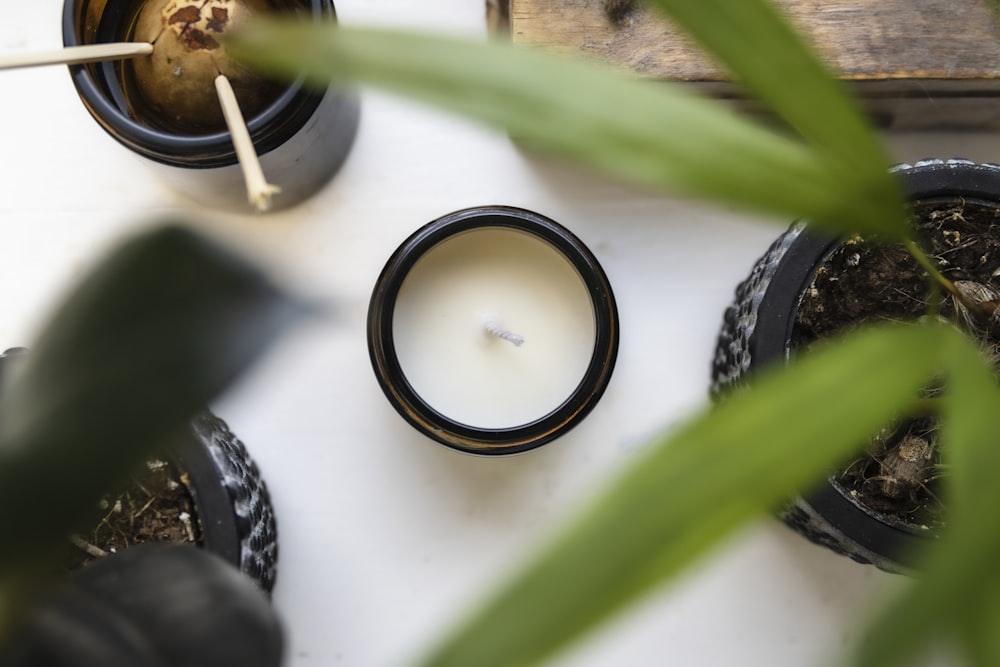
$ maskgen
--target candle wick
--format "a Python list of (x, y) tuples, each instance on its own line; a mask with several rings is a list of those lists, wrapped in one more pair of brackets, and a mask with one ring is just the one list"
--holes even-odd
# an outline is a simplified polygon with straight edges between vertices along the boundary
[(524, 337), (501, 327), (498, 323), (491, 321), (485, 323), (485, 328), (488, 333), (502, 340), (509, 342), (518, 347), (524, 343)]

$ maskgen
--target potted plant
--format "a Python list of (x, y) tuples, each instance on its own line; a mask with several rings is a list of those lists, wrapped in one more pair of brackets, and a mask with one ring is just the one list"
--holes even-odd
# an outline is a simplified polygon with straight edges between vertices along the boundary
[[(713, 394), (719, 397), (751, 381), (752, 373), (772, 363), (785, 363), (813, 343), (866, 323), (937, 316), (950, 320), (976, 338), (995, 360), (994, 328), (996, 255), (993, 225), (1000, 207), (1000, 169), (993, 165), (980, 165), (964, 159), (933, 159), (895, 167), (908, 193), (915, 228), (941, 276), (930, 290), (927, 271), (901, 246), (875, 243), (858, 236), (846, 237), (817, 231), (799, 222), (782, 234), (756, 264), (747, 279), (738, 286), (733, 304), (726, 311), (713, 365)], [(925, 541), (937, 539), (946, 523), (946, 508), (941, 495), (941, 478), (947, 474), (947, 462), (940, 447), (937, 420), (926, 410), (894, 420), (878, 433), (863, 452), (780, 511), (783, 520), (805, 536), (836, 551), (891, 572), (906, 572)]]
[[(989, 622), (1000, 600), (993, 571), (1000, 535), (989, 518), (1000, 502), (992, 475), (1000, 401), (993, 366), (980, 338), (934, 316), (837, 335), (785, 366), (754, 373), (753, 384), (654, 440), (653, 446), (544, 551), (431, 652), (425, 665), (534, 665), (662, 580), (675, 576), (733, 530), (821, 480), (900, 414), (934, 413), (949, 468), (941, 493), (947, 501), (947, 533), (917, 557), (921, 575), (874, 625), (855, 658), (858, 665), (898, 664), (937, 636), (950, 638), (974, 665), (1000, 662)], [(242, 33), (233, 45), (242, 56), (271, 72), (299, 73), (322, 86), (332, 80), (373, 83), (498, 125), (527, 146), (557, 151), (581, 164), (602, 168), (621, 178), (792, 219), (801, 219), (838, 237), (856, 234), (902, 245), (942, 290), (950, 284), (921, 246), (908, 217), (902, 181), (854, 100), (774, 8), (764, 0), (650, 0), (698, 41), (774, 114), (768, 126), (756, 125), (715, 103), (662, 83), (651, 84), (580, 61), (494, 44), (478, 44), (390, 31), (261, 24)], [(926, 387), (944, 381), (929, 401)]]
[[(29, 353), (6, 359), (0, 400), (0, 492), (7, 545), (0, 559), (0, 660), (3, 665), (197, 665), (238, 664), (272, 666), (280, 663), (282, 643), (279, 623), (260, 584), (267, 585), (271, 574), (244, 544), (250, 561), (188, 545), (134, 547), (102, 559), (65, 576), (64, 537), (92, 517), (99, 498), (153, 456), (166, 456), (179, 437), (190, 440), (192, 426), (201, 438), (222, 438), (213, 449), (241, 449), (226, 429), (203, 413), (203, 406), (223, 389), (274, 337), (305, 312), (304, 306), (273, 284), (263, 273), (214, 242), (180, 226), (169, 225), (138, 235), (110, 253), (58, 308)], [(238, 512), (239, 531), (260, 530), (271, 519), (258, 500), (252, 512)], [(256, 472), (236, 466), (222, 485), (239, 489), (246, 481), (235, 478)], [(176, 460), (190, 466), (190, 449), (182, 448)]]
[[(275, 514), (266, 485), (256, 464), (243, 444), (224, 421), (207, 410), (203, 410), (184, 428), (171, 435), (159, 455), (144, 462), (134, 474), (99, 500), (102, 515), (99, 521), (89, 521), (70, 537), (70, 567), (79, 566), (138, 544), (161, 542), (196, 545), (218, 556), (254, 580), (266, 592), (270, 592), (275, 584), (278, 550)], [(11, 348), (0, 355), (0, 379), (8, 368), (23, 360), (26, 348)]]

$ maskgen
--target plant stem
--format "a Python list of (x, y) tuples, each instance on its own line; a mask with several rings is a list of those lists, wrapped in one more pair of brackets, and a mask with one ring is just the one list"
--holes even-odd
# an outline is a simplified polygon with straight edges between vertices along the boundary
[[(942, 287), (972, 314), (987, 321), (995, 316), (998, 306), (996, 300), (976, 300), (968, 293), (960, 289), (951, 281), (945, 277), (937, 268), (934, 263), (912, 239), (905, 239), (902, 244), (908, 251), (927, 272), (932, 279), (932, 287), (938, 285)], [(928, 313), (933, 314), (936, 310), (932, 303)], [(933, 288), (930, 297), (934, 299)]]
[(934, 280), (930, 280), (928, 287), (928, 309), (927, 314), (932, 318), (937, 318), (940, 314), (943, 303), (942, 294), (942, 288), (940, 283)]
[(956, 288), (953, 282), (945, 277), (926, 253), (911, 239), (908, 238), (903, 241), (903, 245), (911, 255), (927, 272), (933, 281), (938, 284), (968, 308), (977, 309), (977, 305), (970, 302), (968, 298)]

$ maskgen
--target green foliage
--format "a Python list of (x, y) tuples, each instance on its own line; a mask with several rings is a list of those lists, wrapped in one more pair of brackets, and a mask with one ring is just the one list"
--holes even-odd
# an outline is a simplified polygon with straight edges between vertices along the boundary
[(1000, 622), (1000, 580), (995, 570), (1000, 554), (1000, 531), (994, 529), (996, 512), (1000, 505), (1000, 487), (995, 480), (995, 472), (1000, 464), (1000, 450), (996, 445), (996, 435), (1000, 430), (1000, 393), (994, 375), (983, 361), (980, 351), (967, 340), (957, 340), (948, 358), (948, 390), (942, 397), (943, 439), (947, 443), (949, 522), (946, 536), (935, 549), (928, 550), (919, 578), (872, 626), (857, 659), (858, 667), (891, 667), (903, 664), (928, 644), (931, 639), (952, 636), (965, 652), (970, 665), (981, 667), (1000, 664), (1000, 646), (996, 632)]
[[(753, 388), (654, 442), (651, 450), (475, 615), (467, 619), (427, 658), (426, 666), (532, 666), (666, 578), (674, 576), (733, 531), (823, 473), (877, 428), (914, 403), (919, 386), (940, 374), (949, 380), (942, 427), (954, 466), (948, 534), (926, 557), (924, 576), (881, 616), (856, 658), (861, 666), (902, 664), (936, 635), (954, 638), (972, 665), (1000, 663), (1000, 643), (990, 631), (1000, 620), (1000, 578), (991, 567), (1000, 553), (1000, 530), (987, 529), (1000, 505), (1000, 485), (990, 484), (998, 453), (989, 436), (997, 431), (1000, 404), (991, 370), (968, 340), (948, 326), (924, 324), (874, 330), (840, 342), (768, 378), (755, 378)], [(785, 124), (783, 130), (764, 128), (669, 84), (643, 82), (600, 66), (523, 49), (398, 32), (264, 22), (249, 29), (230, 44), (240, 56), (273, 74), (304, 75), (320, 86), (332, 81), (371, 84), (491, 123), (525, 142), (624, 179), (792, 218), (806, 218), (840, 233), (860, 233), (910, 243), (900, 187), (887, 171), (887, 155), (852, 99), (766, 0), (650, 0), (694, 36)]]
[[(729, 71), (731, 75), (825, 157), (840, 163), (839, 179), (866, 193), (865, 199), (870, 199), (870, 216), (883, 218), (876, 226), (891, 228), (894, 234), (906, 236), (908, 232), (899, 213), (900, 192), (886, 168), (889, 156), (872, 131), (855, 98), (848, 94), (843, 83), (835, 78), (812, 49), (767, 0), (648, 0), (648, 4), (661, 10), (695, 39)], [(824, 218), (801, 211), (797, 214), (816, 222), (842, 228), (846, 224), (855, 232), (865, 232), (870, 223), (846, 217)], [(769, 194), (775, 191), (776, 178), (769, 187)]]
[[(568, 531), (505, 588), (483, 611), (473, 617), (424, 664), (435, 667), (508, 667), (534, 665), (577, 635), (696, 559), (740, 525), (772, 508), (853, 452), (884, 423), (887, 414), (914, 407), (919, 387), (939, 368), (951, 331), (939, 326), (876, 328), (819, 351), (784, 371), (758, 379), (753, 389), (737, 395), (675, 432), (663, 434)], [(831, 395), (844, 397), (822, 410)]]
[(841, 160), (849, 168), (858, 170), (863, 180), (892, 192), (884, 166), (888, 156), (864, 120), (857, 101), (847, 94), (842, 83), (834, 78), (813, 51), (782, 17), (773, 5), (765, 0), (649, 0), (650, 5), (659, 8), (714, 55), (745, 88), (758, 97), (790, 125), (799, 134), (822, 151)]
[[(4, 526), (5, 543), (19, 547), (0, 550), (0, 636), (3, 632), (13, 586), (26, 586), (25, 573), (46, 564), (57, 546), (99, 498), (157, 449), (165, 435), (187, 422), (236, 377), (280, 333), (306, 313), (306, 307), (271, 283), (258, 269), (209, 240), (182, 227), (167, 226), (142, 234), (118, 247), (83, 280), (55, 312), (29, 354), (11, 360), (19, 362), (5, 374), (0, 400), (0, 525)], [(57, 489), (60, 493), (40, 493), (39, 489)]]
[[(504, 128), (521, 141), (640, 184), (662, 187), (782, 216), (803, 217), (860, 232), (878, 233), (887, 238), (906, 235), (899, 195), (880, 156), (878, 178), (861, 180), (859, 170), (842, 157), (843, 150), (825, 151), (750, 122), (720, 106), (686, 92), (679, 86), (639, 81), (598, 65), (498, 44), (482, 44), (415, 34), (287, 23), (255, 24), (228, 44), (235, 54), (276, 75), (302, 75), (322, 86), (332, 81), (362, 81), (433, 103)], [(774, 96), (827, 99), (823, 86), (802, 86), (792, 94), (782, 86)], [(804, 130), (836, 121), (818, 109), (815, 117)]]

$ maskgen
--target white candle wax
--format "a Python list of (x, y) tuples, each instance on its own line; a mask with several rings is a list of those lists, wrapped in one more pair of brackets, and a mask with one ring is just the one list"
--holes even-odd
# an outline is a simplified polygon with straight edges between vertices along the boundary
[[(560, 252), (538, 237), (511, 228), (476, 228), (449, 238), (429, 250), (419, 259), (403, 281), (393, 311), (393, 341), (401, 369), (414, 391), (438, 412), (455, 421), (477, 428), (511, 428), (529, 423), (550, 414), (572, 394), (586, 374), (595, 346), (595, 315), (590, 295), (576, 269)], [(488, 332), (490, 328), (505, 330), (523, 343)]]

